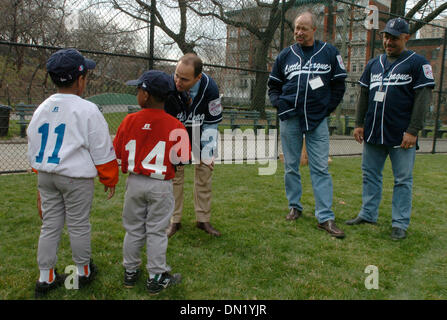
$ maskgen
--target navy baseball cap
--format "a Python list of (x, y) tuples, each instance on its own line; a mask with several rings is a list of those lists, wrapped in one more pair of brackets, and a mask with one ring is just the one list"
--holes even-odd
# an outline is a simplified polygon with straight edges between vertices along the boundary
[(388, 21), (385, 28), (381, 33), (388, 33), (394, 36), (398, 37), (401, 33), (409, 34), (409, 26), (407, 22), (404, 19), (400, 18), (395, 18)]
[(170, 76), (164, 72), (156, 70), (150, 70), (145, 72), (141, 75), (139, 79), (135, 80), (130, 80), (126, 82), (127, 85), (140, 87), (146, 91), (150, 93), (157, 94), (165, 98), (169, 93), (173, 91), (173, 87)]
[(51, 55), (47, 62), (46, 68), (48, 72), (52, 74), (52, 78), (54, 77), (61, 82), (70, 81), (85, 73), (85, 70), (92, 69), (96, 68), (96, 63), (92, 60), (83, 57), (81, 53), (75, 49), (69, 48), (67, 49), (62, 49), (58, 51)]

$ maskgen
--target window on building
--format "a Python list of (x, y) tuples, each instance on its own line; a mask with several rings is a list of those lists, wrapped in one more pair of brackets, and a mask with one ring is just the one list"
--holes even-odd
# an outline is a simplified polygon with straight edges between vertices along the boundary
[(432, 53), (432, 59), (436, 59), (438, 58), (439, 48), (437, 48), (433, 50)]
[(248, 62), (249, 58), (248, 54), (244, 53), (241, 53), (239, 59), (240, 62)]
[(247, 37), (251, 34), (250, 33), (249, 31), (245, 29), (241, 29), (240, 34), (241, 37)]
[(233, 41), (229, 42), (228, 41), (228, 46), (229, 50), (237, 50), (237, 42)]
[(241, 41), (240, 44), (240, 49), (243, 50), (249, 50), (250, 48), (250, 41)]
[(357, 72), (357, 66), (354, 62), (354, 64), (352, 64), (352, 72)]

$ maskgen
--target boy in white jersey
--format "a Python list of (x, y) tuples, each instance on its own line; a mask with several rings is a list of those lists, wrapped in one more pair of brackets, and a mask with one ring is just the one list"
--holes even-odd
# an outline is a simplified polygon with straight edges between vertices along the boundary
[(65, 221), (69, 232), (73, 260), (77, 266), (78, 282), (80, 288), (94, 280), (97, 270), (91, 258), (91, 226), (89, 220), (94, 191), (94, 178), (99, 175), (100, 182), (104, 185), (109, 199), (114, 195), (118, 177), (118, 165), (106, 121), (96, 105), (80, 97), (83, 93), (86, 86), (88, 69), (93, 69), (97, 64), (93, 61), (85, 58), (75, 49), (62, 49), (53, 54), (47, 62), (47, 70), (58, 91), (43, 102), (36, 110), (27, 129), (28, 143), (28, 157), (34, 171), (38, 171), (38, 188), (41, 200), (42, 212), (42, 224), (38, 247), (37, 259), (40, 272), (40, 277), (35, 286), (35, 294), (38, 298), (64, 283), (65, 275), (58, 275), (55, 270), (58, 246)]

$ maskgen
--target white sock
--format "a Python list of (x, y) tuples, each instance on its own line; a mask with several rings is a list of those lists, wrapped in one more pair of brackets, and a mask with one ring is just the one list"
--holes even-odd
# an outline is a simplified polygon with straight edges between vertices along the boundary
[(149, 273), (149, 278), (152, 279), (156, 278), (156, 280), (158, 280), (160, 275), (161, 274), (155, 274)]
[(88, 264), (86, 265), (76, 265), (77, 267), (77, 272), (78, 276), (89, 276), (90, 274), (90, 265)]
[(126, 273), (137, 273), (137, 270), (127, 270), (126, 268)]
[(52, 283), (55, 279), (54, 269), (40, 269), (40, 275), (39, 282), (41, 282)]

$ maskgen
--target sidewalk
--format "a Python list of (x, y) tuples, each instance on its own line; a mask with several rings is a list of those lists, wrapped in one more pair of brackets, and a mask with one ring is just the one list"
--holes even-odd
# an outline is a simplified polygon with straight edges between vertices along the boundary
[[(267, 134), (263, 146), (255, 135), (234, 135), (225, 139), (225, 135), (221, 135), (218, 144), (218, 156), (215, 163), (241, 163), (249, 161), (253, 164), (255, 160), (262, 159), (273, 159), (278, 156), (275, 151), (276, 147), (274, 141), (269, 141)], [(26, 171), (31, 169), (29, 165), (26, 153), (27, 151), (27, 142), (26, 138), (15, 138), (11, 140), (0, 140), (0, 173), (4, 173), (12, 171)], [(344, 156), (361, 155), (363, 146), (359, 144), (352, 137), (335, 135), (330, 137), (330, 156)], [(433, 142), (431, 138), (421, 138), (419, 141), (420, 148), (416, 153), (431, 153)], [(438, 139), (436, 145), (436, 153), (447, 153), (447, 139)], [(281, 143), (278, 143), (278, 154), (282, 153)]]

